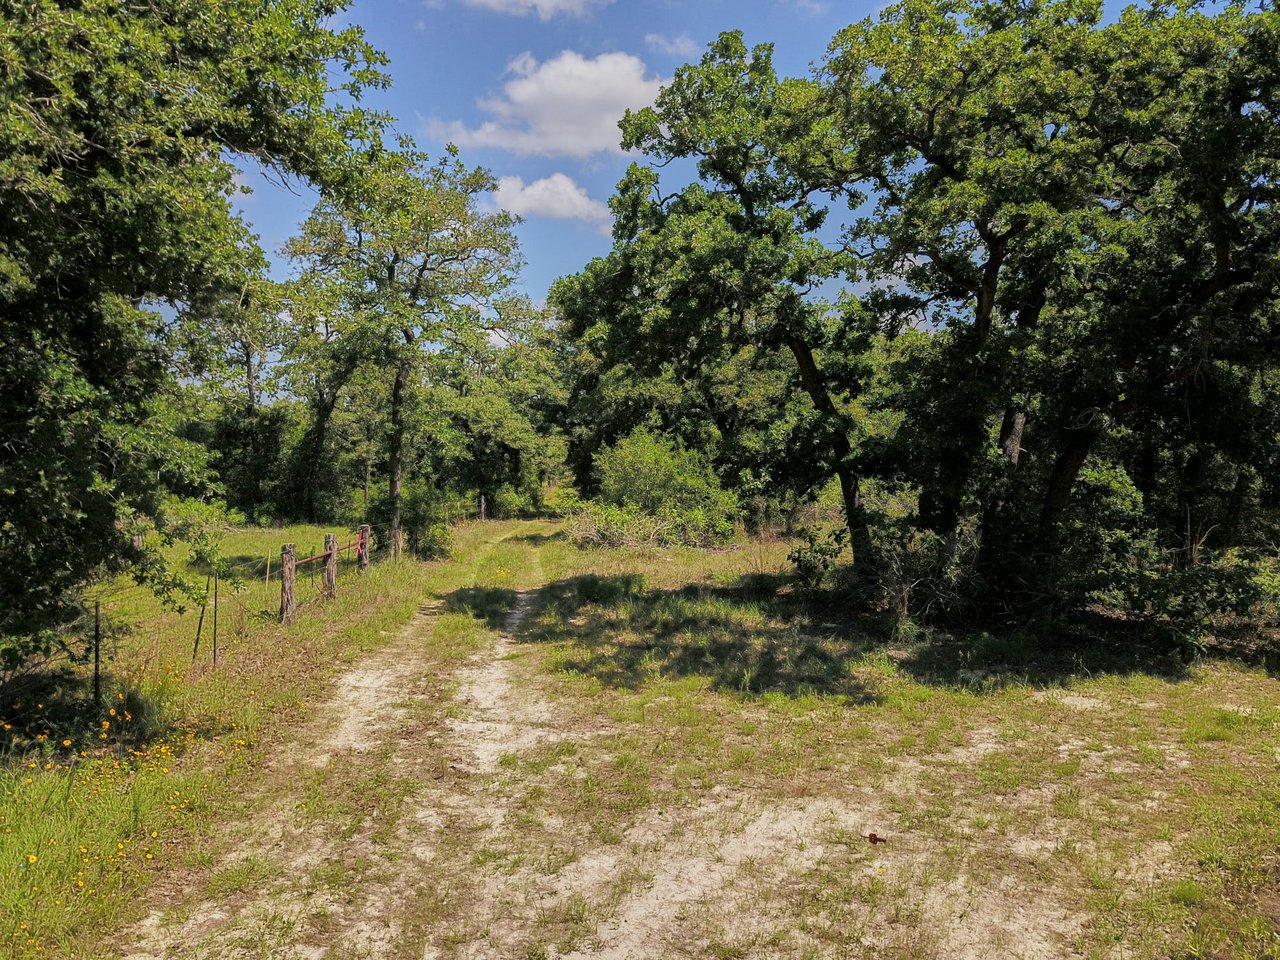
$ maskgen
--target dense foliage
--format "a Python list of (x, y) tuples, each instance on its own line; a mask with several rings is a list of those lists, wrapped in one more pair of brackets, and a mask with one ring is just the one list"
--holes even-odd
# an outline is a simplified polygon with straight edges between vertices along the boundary
[[(716, 431), (717, 460), (736, 489), (812, 492), (831, 480), (840, 486), (859, 581), (898, 608), (962, 616), (1002, 611), (1024, 619), (1106, 602), (1188, 630), (1259, 599), (1252, 550), (1270, 545), (1279, 408), (1276, 375), (1280, 224), (1277, 209), (1280, 14), (1239, 4), (1135, 7), (1107, 23), (1098, 4), (1068, 0), (1024, 4), (906, 0), (842, 32), (812, 79), (779, 79), (767, 44), (748, 50), (739, 34), (724, 34), (698, 63), (681, 69), (653, 106), (623, 120), (624, 144), (647, 154), (618, 187), (614, 251), (552, 293), (578, 355), (579, 391), (602, 392), (633, 380), (631, 420), (656, 412), (682, 433), (680, 410), (701, 407), (738, 428)], [(697, 180), (673, 187), (662, 181), (673, 161), (693, 161)], [(726, 398), (716, 378), (735, 365), (749, 369)], [(835, 280), (848, 291), (832, 304), (819, 296)], [(672, 396), (672, 380), (699, 396)], [(733, 410), (747, 396), (755, 416)]]
[[(202, 0), (141, 4), (43, 2), (7, 4), (0, 19), (0, 66), (5, 118), (0, 128), (0, 213), (6, 225), (0, 245), (0, 416), (5, 451), (0, 466), (0, 668), (52, 647), (86, 580), (127, 569), (178, 604), (203, 592), (171, 571), (163, 548), (192, 534), (187, 501), (224, 502), (247, 517), (382, 521), (392, 543), (438, 544), (441, 513), (472, 492), (532, 505), (562, 453), (541, 423), (561, 394), (538, 313), (506, 291), (520, 262), (509, 217), (480, 209), (493, 179), (449, 153), (432, 163), (407, 142), (383, 143), (387, 119), (360, 106), (362, 90), (386, 84), (382, 58), (355, 28), (334, 27), (345, 4), (323, 0), (210, 5)], [(234, 207), (238, 169), (247, 164), (312, 183), (323, 198), (289, 251), (298, 268), (287, 284), (267, 280), (265, 259)], [(405, 532), (405, 474), (421, 488), (447, 493), (413, 509), (416, 530)]]
[(574, 531), (579, 540), (602, 545), (671, 544), (708, 545), (726, 541), (732, 537), (738, 509), (737, 497), (723, 488), (705, 457), (640, 427), (600, 454), (594, 463), (598, 487), (596, 502), (580, 509)]
[[(384, 83), (380, 56), (366, 45), (359, 30), (329, 27), (342, 4), (319, 0), (293, 0), (265, 5), (255, 0), (233, 0), (215, 7), (197, 0), (144, 4), (19, 0), (0, 7), (0, 217), (5, 225), (0, 243), (0, 407), (4, 452), (0, 460), (0, 636), (33, 636), (61, 618), (70, 592), (101, 566), (154, 561), (133, 545), (131, 532), (164, 519), (165, 494), (207, 492), (207, 452), (174, 436), (187, 411), (173, 401), (175, 383), (202, 370), (207, 346), (201, 331), (259, 268), (261, 257), (228, 201), (235, 188), (233, 154), (339, 191), (350, 185), (354, 154), (378, 144), (381, 121), (357, 105), (362, 89)], [(341, 104), (328, 93), (335, 83), (344, 91)]]
[[(76, 4), (42, 0), (5, 6), (0, 24), (0, 210), (7, 226), (0, 244), (0, 423), (0, 632), (10, 662), (42, 648), (88, 579), (127, 568), (172, 598), (199, 595), (163, 563), (160, 545), (216, 525), (220, 503), (248, 519), (375, 523), (389, 542), (429, 554), (446, 550), (451, 517), (530, 512), (566, 464), (582, 497), (576, 530), (595, 543), (721, 543), (739, 529), (802, 533), (792, 554), (804, 585), (817, 589), (842, 565), (845, 603), (892, 611), (900, 621), (1018, 620), (1057, 624), (1091, 610), (1119, 611), (1189, 636), (1274, 605), (1278, 386), (1280, 12), (1236, 3), (1133, 6), (1109, 20), (1088, 0), (903, 0), (840, 33), (811, 77), (778, 77), (770, 49), (726, 32), (643, 109), (621, 119), (621, 145), (642, 155), (617, 188), (613, 251), (553, 286), (545, 311), (512, 292), (521, 261), (511, 218), (490, 202), (496, 181), (449, 150), (430, 159), (406, 139), (383, 143), (387, 120), (360, 107), (361, 91), (387, 81), (359, 30), (333, 28), (341, 2)], [(231, 203), (243, 163), (310, 180), (321, 199), (288, 250), (292, 275), (277, 282)]]

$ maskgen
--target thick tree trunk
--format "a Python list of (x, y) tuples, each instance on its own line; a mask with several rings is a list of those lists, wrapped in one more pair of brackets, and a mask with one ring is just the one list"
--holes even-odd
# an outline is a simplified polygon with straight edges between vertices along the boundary
[(1096, 430), (1090, 427), (1066, 431), (1064, 446), (1055, 463), (1046, 488), (1040, 519), (1040, 540), (1046, 549), (1054, 550), (1058, 522), (1070, 499), (1072, 490), (1087, 457), (1098, 435)]
[[(1025, 390), (1026, 369), (1021, 367), (1014, 370), (1011, 385), (1011, 399), (1005, 407), (999, 437), (999, 446), (1004, 460), (1002, 481), (993, 484), (984, 502), (979, 533), (978, 568), (990, 576), (999, 578), (1002, 558), (1013, 547), (1007, 506), (1009, 495), (1019, 473), (1028, 418), (1027, 410), (1018, 398)], [(1047, 298), (1047, 284), (1036, 281), (1029, 289), (1015, 316), (1020, 337), (1027, 337), (1036, 329)]]
[[(859, 479), (851, 464), (852, 449), (846, 432), (841, 428), (833, 431), (832, 442), (836, 474), (840, 487), (855, 565), (863, 555), (869, 543), (865, 526), (862, 522), (859, 495)], [(808, 344), (793, 335), (788, 337), (786, 342), (797, 363), (803, 387), (817, 410), (834, 425), (840, 416), (826, 387), (825, 381)]]
[[(977, 566), (986, 576), (998, 579), (1001, 565), (1001, 557), (1009, 550), (1010, 542), (1006, 512), (1006, 483), (999, 483), (984, 505), (981, 518), (977, 559)], [(1007, 483), (1011, 483), (1018, 470), (1022, 451), (1022, 441), (1026, 426), (1027, 415), (1024, 410), (1008, 407), (1005, 412), (1000, 433), (999, 443), (1005, 462), (1005, 475)]]
[(1018, 467), (1022, 450), (1022, 442), (1026, 424), (1026, 411), (1010, 407), (1005, 412), (1000, 435), (1000, 446), (1005, 458), (1012, 467)]
[(393, 557), (398, 558), (402, 547), (402, 498), (403, 452), (405, 428), (404, 423), (404, 400), (409, 377), (412, 367), (408, 361), (403, 361), (398, 367), (392, 390), (390, 418), (389, 484), (391, 545)]
[(316, 504), (321, 464), (325, 462), (325, 448), (327, 440), (327, 429), (337, 398), (337, 391), (322, 395), (314, 411), (314, 419), (310, 432), (310, 441), (307, 445), (308, 455), (305, 470), (303, 498), (306, 518), (312, 522), (319, 521)]
[(991, 380), (984, 354), (992, 328), (1001, 273), (1010, 233), (995, 235), (990, 224), (978, 224), (978, 230), (987, 244), (987, 258), (973, 292), (974, 298), (974, 318), (972, 327), (955, 344), (960, 352), (948, 413), (948, 423), (936, 425), (944, 428), (944, 439), (940, 449), (941, 469), (931, 482), (924, 484), (920, 499), (920, 516), (929, 527), (946, 538), (948, 560), (954, 558), (959, 545), (958, 534), (966, 489), (988, 437), (990, 410), (981, 388)]

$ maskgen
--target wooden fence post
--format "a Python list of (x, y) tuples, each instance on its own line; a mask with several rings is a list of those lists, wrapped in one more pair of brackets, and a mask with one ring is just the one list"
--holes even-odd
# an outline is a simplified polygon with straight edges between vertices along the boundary
[(295, 620), (297, 609), (296, 586), (296, 544), (288, 543), (282, 546), (281, 572), (281, 599), (280, 618), (282, 623), (291, 623)]
[(193, 646), (193, 664), (196, 662), (202, 631), (203, 624), (208, 604), (208, 600), (210, 585), (214, 574), (210, 573), (207, 577), (205, 594), (200, 613), (196, 635)]
[(371, 525), (365, 524), (360, 526), (359, 531), (359, 544), (358, 555), (359, 569), (362, 571), (367, 571), (370, 565), (371, 535)]
[(324, 596), (328, 599), (335, 599), (338, 561), (338, 538), (336, 534), (326, 533), (324, 537), (324, 543), (325, 555), (322, 587)]
[(101, 632), (100, 619), (100, 600), (95, 600), (94, 617), (94, 631), (93, 654), (94, 665), (93, 682), (93, 696), (95, 709), (101, 708), (100, 666)]
[(219, 582), (220, 578), (219, 574), (215, 569), (214, 580), (214, 598), (213, 621), (212, 656), (213, 663), (216, 665), (217, 661), (218, 643), (218, 598)]

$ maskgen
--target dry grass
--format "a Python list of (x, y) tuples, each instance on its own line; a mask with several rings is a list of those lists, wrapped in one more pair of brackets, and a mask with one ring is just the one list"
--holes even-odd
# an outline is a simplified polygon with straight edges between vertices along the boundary
[(335, 686), (315, 675), (298, 693), (300, 723), (267, 722), (242, 761), (201, 754), (228, 776), (227, 806), (203, 817), (199, 845), (164, 870), (148, 923), (121, 937), (122, 952), (155, 957), (989, 957), (1280, 957), (1280, 682), (1265, 672), (1222, 661), (1188, 666), (1155, 650), (1049, 648), (1022, 637), (933, 638), (914, 645), (881, 642), (874, 627), (798, 601), (781, 577), (786, 544), (752, 544), (730, 550), (582, 551), (540, 524), (478, 525), (461, 532), (457, 561), (423, 572), (420, 616), (406, 629), (342, 647), (361, 659)]

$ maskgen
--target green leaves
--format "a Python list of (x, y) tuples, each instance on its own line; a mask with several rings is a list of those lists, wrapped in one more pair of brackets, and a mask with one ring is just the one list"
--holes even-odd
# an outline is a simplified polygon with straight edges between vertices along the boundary
[[(647, 154), (653, 169), (634, 167), (619, 186), (615, 252), (557, 288), (552, 298), (577, 340), (583, 390), (618, 418), (608, 429), (581, 431), (582, 445), (607, 444), (648, 415), (681, 434), (688, 429), (665, 390), (672, 383), (697, 390), (715, 416), (725, 403), (709, 385), (740, 358), (770, 356), (792, 378), (767, 430), (720, 429), (716, 456), (722, 467), (746, 450), (754, 461), (739, 476), (811, 484), (838, 475), (851, 519), (860, 511), (855, 470), (915, 502), (901, 521), (929, 532), (948, 565), (958, 561), (962, 536), (976, 542), (972, 563), (995, 582), (1038, 584), (1051, 596), (1055, 554), (1091, 569), (1157, 565), (1235, 542), (1247, 511), (1273, 529), (1278, 518), (1249, 492), (1275, 468), (1278, 432), (1274, 324), (1280, 301), (1280, 119), (1280, 14), (1264, 7), (1156, 4), (1128, 9), (1108, 23), (1093, 0), (904, 0), (839, 33), (814, 78), (776, 78), (768, 45), (749, 50), (738, 33), (724, 34), (696, 64), (682, 68), (653, 106), (622, 121), (626, 144)], [(1120, 512), (1076, 511), (1103, 474), (1141, 495)], [(659, 173), (680, 158), (696, 162), (697, 182), (672, 188)], [(821, 231), (831, 201), (849, 207), (839, 244)], [(836, 310), (817, 300), (818, 289), (835, 278), (852, 288)]]
[[(6, 425), (0, 475), (0, 637), (28, 637), (61, 618), (74, 591), (87, 578), (139, 559), (124, 530), (128, 517), (157, 516), (168, 488), (195, 495), (209, 493), (206, 457), (198, 447), (174, 438), (179, 381), (198, 376), (219, 351), (208, 334), (225, 321), (263, 260), (248, 231), (229, 207), (236, 171), (229, 157), (249, 158), (286, 176), (303, 176), (333, 193), (351, 190), (355, 156), (380, 143), (383, 120), (353, 104), (363, 87), (383, 84), (382, 59), (355, 30), (328, 27), (339, 3), (290, 0), (265, 5), (255, 0), (173, 0), (158, 4), (24, 0), (0, 3), (0, 243), (0, 421)], [(334, 80), (345, 87), (342, 98), (331, 95)]]

